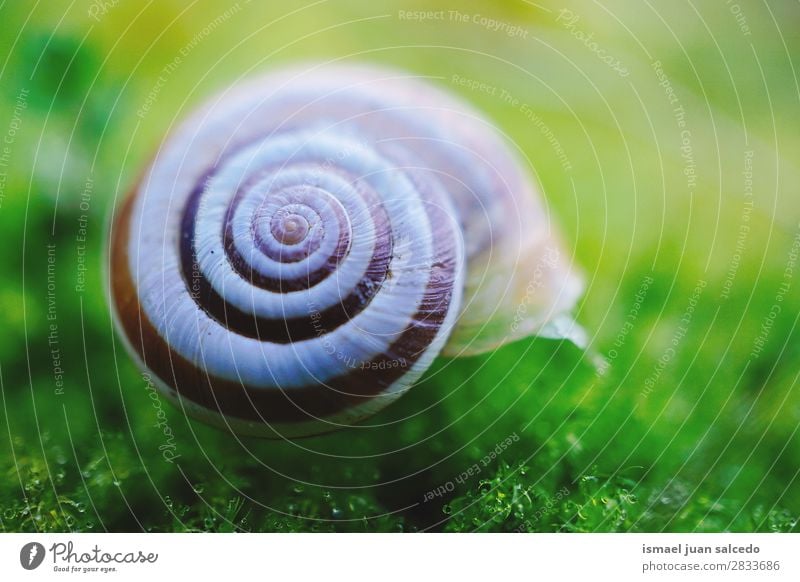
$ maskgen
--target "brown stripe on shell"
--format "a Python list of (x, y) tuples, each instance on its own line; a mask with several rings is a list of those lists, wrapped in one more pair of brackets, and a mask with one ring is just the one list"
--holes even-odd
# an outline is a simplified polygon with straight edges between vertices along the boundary
[[(232, 220), (248, 188), (265, 174), (270, 173), (266, 171), (247, 182), (238, 190), (226, 212), (225, 221), (223, 232), (225, 253), (234, 269), (243, 279), (260, 288), (274, 292), (289, 292), (307, 289), (321, 282), (333, 273), (341, 262), (347, 255), (350, 249), (350, 233), (342, 231), (336, 248), (325, 264), (315, 271), (308, 271), (306, 278), (291, 280), (282, 280), (266, 276), (256, 271), (241, 254), (236, 247), (233, 234)], [(301, 257), (293, 257), (290, 249), (286, 257), (282, 256), (277, 257), (267, 252), (263, 253), (273, 260), (285, 262), (297, 262)], [(348, 221), (339, 208), (331, 206), (339, 221), (342, 226)], [(377, 219), (384, 219), (383, 224), (388, 223), (388, 218), (385, 213), (380, 216), (372, 216), (373, 222)], [(258, 244), (257, 237), (253, 236)]]
[[(313, 338), (338, 328), (361, 312), (369, 305), (386, 278), (393, 253), (393, 241), (389, 219), (383, 206), (377, 202), (369, 205), (372, 220), (375, 225), (376, 245), (363, 277), (349, 294), (329, 307), (305, 317), (278, 319), (259, 317), (230, 304), (216, 291), (198, 265), (195, 241), (195, 219), (205, 187), (213, 173), (213, 167), (200, 178), (188, 199), (181, 222), (180, 255), (184, 279), (190, 288), (198, 291), (189, 294), (199, 307), (223, 326), (241, 335), (262, 341), (270, 341), (284, 344)], [(237, 152), (248, 144), (242, 144), (234, 148)], [(223, 159), (233, 156), (235, 152), (229, 152)]]
[(115, 220), (112, 232), (110, 261), (116, 267), (112, 275), (112, 293), (120, 321), (132, 347), (138, 354), (144, 364), (179, 395), (213, 412), (249, 421), (288, 423), (307, 422), (316, 418), (324, 418), (364, 403), (383, 392), (409, 370), (434, 340), (448, 312), (457, 270), (454, 233), (436, 227), (440, 222), (431, 221), (434, 234), (434, 248), (443, 255), (435, 265), (418, 310), (407, 327), (385, 352), (342, 376), (326, 382), (283, 390), (276, 388), (250, 388), (240, 383), (211, 377), (204, 369), (197, 367), (170, 347), (143, 311), (138, 298), (129, 263), (130, 225), (137, 186), (127, 198)]

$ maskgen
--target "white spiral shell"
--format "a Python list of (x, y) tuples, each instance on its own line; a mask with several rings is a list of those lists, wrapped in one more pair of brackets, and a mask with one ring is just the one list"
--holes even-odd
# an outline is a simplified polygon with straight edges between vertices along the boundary
[(567, 335), (556, 328), (581, 294), (581, 282), (570, 270), (529, 177), (489, 123), (461, 101), (404, 73), (369, 67), (329, 65), (287, 69), (242, 83), (212, 99), (170, 135), (118, 213), (111, 232), (112, 298), (122, 331), (139, 362), (158, 376), (161, 391), (192, 415), (242, 434), (290, 437), (314, 434), (357, 422), (386, 406), (417, 380), (441, 351), (449, 355), (476, 354), (529, 334)]

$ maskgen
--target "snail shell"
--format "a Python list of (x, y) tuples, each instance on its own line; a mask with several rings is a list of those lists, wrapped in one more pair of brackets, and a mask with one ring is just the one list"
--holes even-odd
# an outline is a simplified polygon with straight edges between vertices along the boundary
[(285, 69), (234, 86), (208, 102), (168, 136), (149, 167), (118, 211), (110, 234), (111, 295), (120, 329), (141, 365), (155, 374), (161, 391), (191, 415), (238, 433), (271, 437), (295, 437), (328, 431), (363, 419), (391, 403), (419, 378), (439, 353), (456, 356), (483, 352), (530, 333), (563, 338), (579, 329), (562, 323), (581, 293), (581, 281), (570, 270), (531, 181), (491, 124), (455, 97), (401, 72), (362, 66), (325, 66)]

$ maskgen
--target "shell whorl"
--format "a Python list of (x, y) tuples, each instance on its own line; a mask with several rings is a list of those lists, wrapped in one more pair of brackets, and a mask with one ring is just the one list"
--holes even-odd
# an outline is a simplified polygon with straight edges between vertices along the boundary
[(360, 420), (389, 404), (418, 378), (447, 344), (452, 353), (478, 352), (541, 328), (556, 313), (572, 306), (577, 296), (575, 278), (560, 264), (554, 266), (534, 317), (526, 316), (522, 331), (509, 327), (512, 305), (518, 305), (523, 291), (519, 265), (540, 254), (552, 243), (542, 209), (512, 155), (477, 114), (448, 95), (399, 73), (369, 68), (340, 66), (280, 71), (233, 87), (190, 117), (167, 140), (116, 218), (112, 233), (112, 295), (124, 334), (143, 365), (157, 374), (162, 390), (192, 414), (238, 433), (290, 437), (324, 432)]

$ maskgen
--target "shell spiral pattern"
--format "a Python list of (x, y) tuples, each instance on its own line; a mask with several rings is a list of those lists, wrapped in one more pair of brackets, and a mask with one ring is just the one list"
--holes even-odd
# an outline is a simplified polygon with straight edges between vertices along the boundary
[(357, 66), (323, 66), (283, 70), (237, 85), (209, 102), (169, 135), (150, 166), (117, 213), (111, 232), (111, 295), (122, 332), (141, 365), (155, 374), (161, 391), (190, 414), (237, 433), (271, 437), (296, 437), (324, 432), (359, 421), (386, 406), (412, 385), (443, 350), (450, 355), (476, 354), (530, 333), (559, 336), (559, 316), (572, 308), (580, 293), (580, 282), (570, 269), (532, 186), (507, 146), (475, 111), (444, 92), (400, 72)]

